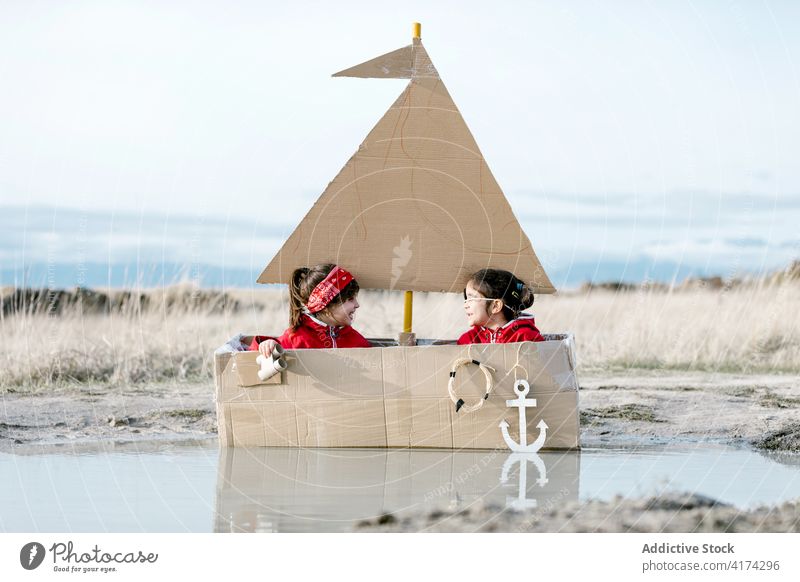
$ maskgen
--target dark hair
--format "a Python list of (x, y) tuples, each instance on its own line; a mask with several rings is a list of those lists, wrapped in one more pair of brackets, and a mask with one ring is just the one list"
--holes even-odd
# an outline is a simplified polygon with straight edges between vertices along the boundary
[[(300, 326), (303, 308), (315, 287), (326, 278), (336, 265), (332, 264), (321, 264), (310, 268), (304, 267), (298, 268), (293, 272), (289, 286), (290, 327), (295, 330)], [(360, 289), (357, 282), (354, 278), (333, 300), (330, 305), (318, 313), (323, 313), (335, 302), (345, 302), (356, 296)]]
[[(521, 312), (531, 306), (535, 300), (531, 288), (509, 271), (494, 269), (482, 269), (473, 274), (469, 280), (478, 291), (487, 298), (494, 299), (499, 299), (503, 301), (503, 314), (509, 321), (518, 317)], [(466, 289), (464, 295), (466, 300)]]

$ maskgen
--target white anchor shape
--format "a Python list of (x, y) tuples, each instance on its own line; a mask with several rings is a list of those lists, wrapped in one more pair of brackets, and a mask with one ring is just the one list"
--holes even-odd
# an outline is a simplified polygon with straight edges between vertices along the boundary
[(508, 407), (517, 407), (519, 412), (519, 433), (520, 443), (513, 441), (508, 432), (508, 423), (505, 419), (501, 421), (500, 426), (504, 440), (510, 449), (515, 452), (534, 453), (538, 452), (545, 442), (548, 426), (542, 419), (537, 425), (540, 431), (538, 436), (533, 443), (527, 445), (527, 428), (526, 413), (525, 409), (528, 407), (536, 407), (536, 398), (527, 399), (526, 397), (530, 390), (529, 384), (525, 379), (520, 379), (515, 382), (514, 390), (518, 394), (518, 398), (506, 401)]

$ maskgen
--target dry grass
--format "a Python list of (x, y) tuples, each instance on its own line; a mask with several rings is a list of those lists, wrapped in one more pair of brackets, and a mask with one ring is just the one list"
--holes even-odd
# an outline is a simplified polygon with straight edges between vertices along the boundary
[[(287, 326), (286, 291), (269, 288), (255, 292), (228, 291), (233, 298), (223, 310), (214, 301), (174, 301), (175, 294), (192, 294), (191, 288), (150, 291), (146, 310), (137, 303), (103, 314), (84, 314), (78, 305), (57, 314), (18, 312), (0, 315), (0, 390), (34, 390), (78, 382), (101, 383), (118, 386), (157, 381), (210, 381), (213, 368), (212, 351), (238, 332), (278, 334)], [(787, 282), (744, 289), (671, 291), (646, 289), (616, 293), (605, 291), (539, 297), (533, 309), (542, 332), (573, 332), (577, 337), (580, 362), (584, 368), (663, 368), (732, 371), (799, 371), (800, 363), (800, 288), (797, 283)], [(419, 337), (454, 338), (466, 328), (461, 301), (457, 295), (415, 294), (414, 307), (415, 330)], [(362, 306), (357, 317), (356, 328), (369, 337), (395, 337), (402, 320), (402, 293), (363, 291), (359, 298)]]
[(198, 295), (188, 288), (174, 287), (147, 292), (148, 302), (128, 302), (119, 308), (105, 313), (86, 313), (79, 303), (60, 308), (57, 313), (34, 312), (30, 309), (0, 315), (0, 348), (1, 352), (0, 390), (35, 389), (74, 383), (100, 383), (117, 386), (160, 381), (205, 380), (211, 377), (213, 366), (211, 352), (229, 338), (247, 316), (248, 310), (243, 306), (234, 304), (234, 308), (221, 308), (219, 301), (207, 301), (205, 293)]
[(559, 297), (538, 298), (537, 321), (544, 330), (573, 331), (577, 336), (580, 360), (586, 365), (596, 367), (670, 368), (727, 371), (800, 371), (800, 285), (796, 281), (777, 284), (718, 291), (654, 291), (646, 289), (624, 293), (599, 292)]

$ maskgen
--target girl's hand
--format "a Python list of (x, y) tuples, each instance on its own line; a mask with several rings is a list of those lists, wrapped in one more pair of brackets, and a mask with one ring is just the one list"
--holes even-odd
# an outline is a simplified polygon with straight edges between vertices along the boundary
[(259, 344), (259, 352), (266, 357), (270, 357), (277, 343), (274, 339), (269, 339)]

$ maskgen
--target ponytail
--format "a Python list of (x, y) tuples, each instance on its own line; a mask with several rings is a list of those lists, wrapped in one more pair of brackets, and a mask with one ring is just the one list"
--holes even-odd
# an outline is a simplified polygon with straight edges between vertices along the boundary
[(310, 269), (302, 267), (297, 269), (293, 272), (289, 286), (289, 309), (290, 313), (289, 322), (290, 327), (295, 330), (299, 327), (304, 304), (308, 299), (307, 294), (303, 293)]
[(530, 307), (534, 302), (534, 295), (532, 289), (521, 280), (517, 279), (519, 292), (519, 301), (517, 311), (517, 316), (524, 310)]

